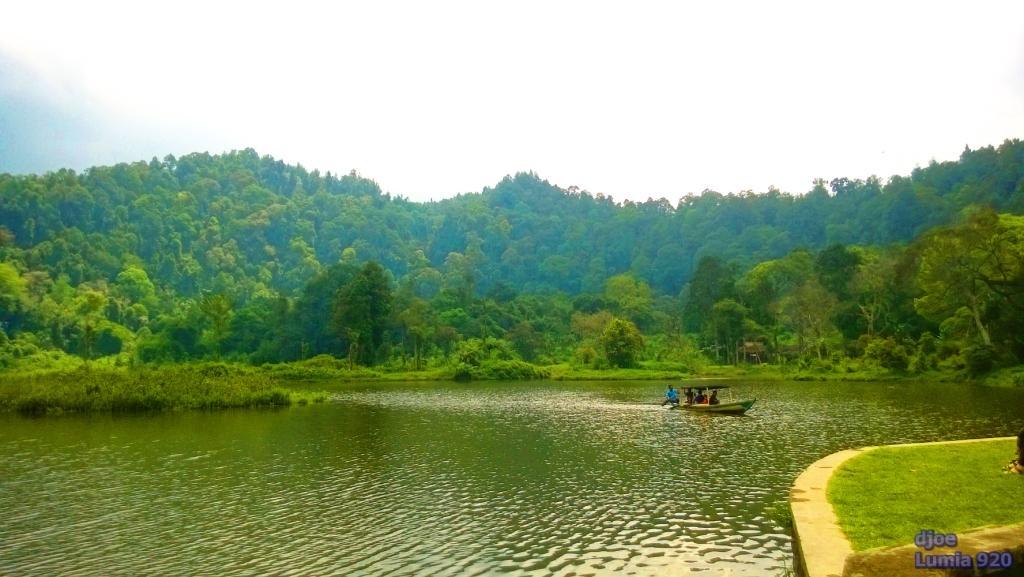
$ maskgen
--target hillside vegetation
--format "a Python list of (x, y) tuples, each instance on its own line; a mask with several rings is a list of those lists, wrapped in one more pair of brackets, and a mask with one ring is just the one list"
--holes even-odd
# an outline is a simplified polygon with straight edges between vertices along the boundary
[(1024, 142), (1013, 140), (914, 170), (909, 176), (818, 182), (806, 194), (705, 192), (672, 203), (664, 199), (635, 203), (550, 184), (531, 173), (520, 173), (482, 191), (428, 204), (385, 195), (375, 183), (354, 173), (342, 176), (308, 171), (247, 150), (218, 155), (203, 154), (32, 176), (0, 176), (0, 366), (23, 369), (68, 367), (79, 358), (115, 366), (219, 359), (261, 364), (324, 357), (354, 370), (358, 364), (389, 371), (448, 367), (455, 376), (544, 377), (536, 365), (566, 364), (582, 369), (637, 366), (687, 372), (711, 363), (766, 361), (820, 370), (922, 372), (943, 368), (978, 373), (1018, 364), (1024, 353), (1024, 219)]

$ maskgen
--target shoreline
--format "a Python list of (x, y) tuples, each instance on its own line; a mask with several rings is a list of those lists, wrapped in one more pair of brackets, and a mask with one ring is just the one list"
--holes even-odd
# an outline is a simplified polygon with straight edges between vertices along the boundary
[(810, 374), (789, 372), (782, 367), (764, 365), (757, 367), (711, 366), (696, 371), (676, 370), (663, 364), (647, 368), (615, 369), (586, 369), (565, 365), (536, 366), (520, 362), (508, 366), (480, 366), (466, 379), (453, 367), (435, 367), (417, 371), (387, 371), (357, 367), (350, 369), (340, 360), (321, 360), (258, 366), (219, 362), (186, 363), (166, 365), (118, 366), (98, 362), (63, 368), (7, 371), (0, 373), (0, 411), (14, 411), (26, 414), (42, 414), (54, 412), (125, 411), (201, 408), (218, 408), (299, 404), (323, 401), (327, 394), (317, 388), (319, 383), (456, 382), (515, 382), (545, 380), (564, 382), (618, 381), (673, 383), (677, 384), (745, 380), (764, 383), (790, 381), (813, 383), (838, 382), (921, 383), (961, 383), (987, 385), (953, 373), (903, 374), (872, 371)]
[[(951, 371), (932, 371), (920, 373), (895, 372), (884, 369), (849, 371), (798, 370), (784, 365), (711, 365), (698, 369), (654, 363), (655, 367), (613, 368), (592, 369), (565, 364), (537, 365), (516, 361), (530, 370), (521, 375), (506, 376), (489, 372), (487, 364), (477, 368), (468, 380), (491, 381), (542, 380), (567, 381), (716, 380), (747, 379), (759, 381), (837, 382), (962, 382), (980, 385), (1011, 388), (1024, 386), (1024, 365), (1000, 369), (975, 379), (963, 373)], [(285, 380), (332, 380), (349, 382), (412, 381), (453, 381), (459, 379), (458, 370), (454, 366), (433, 367), (417, 370), (367, 367), (359, 366), (349, 369), (346, 362), (333, 359), (329, 362), (312, 360), (273, 364), (256, 365), (227, 361), (203, 361), (167, 364), (119, 365), (98, 360), (94, 362), (60, 366), (21, 367), (0, 371), (0, 379), (8, 377), (31, 377), (36, 378), (88, 373), (106, 373), (129, 374), (159, 371), (167, 372), (213, 371), (222, 374), (264, 375)]]

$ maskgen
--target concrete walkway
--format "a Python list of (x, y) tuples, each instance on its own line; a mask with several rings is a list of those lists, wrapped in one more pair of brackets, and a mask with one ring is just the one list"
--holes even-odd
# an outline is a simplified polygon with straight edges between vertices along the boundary
[[(847, 460), (879, 447), (871, 446), (835, 452), (817, 461), (807, 468), (796, 480), (790, 492), (790, 504), (793, 520), (795, 557), (803, 575), (807, 577), (843, 577), (848, 560), (854, 555), (852, 546), (839, 526), (837, 518), (826, 494), (828, 483), (836, 469)], [(885, 447), (906, 447), (969, 443), (1016, 439), (1016, 437), (991, 438), (891, 445)]]

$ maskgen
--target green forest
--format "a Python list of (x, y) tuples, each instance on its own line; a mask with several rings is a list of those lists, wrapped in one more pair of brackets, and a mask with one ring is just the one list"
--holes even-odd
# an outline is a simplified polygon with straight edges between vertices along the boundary
[(1010, 139), (999, 146), (964, 150), (958, 161), (932, 162), (901, 177), (819, 180), (800, 195), (780, 191), (724, 193), (708, 190), (673, 201), (622, 202), (574, 187), (561, 188), (530, 172), (507, 176), (492, 188), (422, 204), (383, 193), (377, 183), (358, 174), (322, 174), (246, 150), (217, 155), (205, 153), (40, 175), (0, 175), (0, 368), (16, 372), (87, 366), (148, 367), (200, 361), (263, 365), (297, 362), (344, 371), (425, 372), (457, 378), (538, 378), (561, 372), (638, 368), (696, 373), (710, 366), (759, 364), (838, 373), (870, 370), (912, 375), (941, 370), (972, 377), (1021, 364), (1024, 351), (1024, 142)]

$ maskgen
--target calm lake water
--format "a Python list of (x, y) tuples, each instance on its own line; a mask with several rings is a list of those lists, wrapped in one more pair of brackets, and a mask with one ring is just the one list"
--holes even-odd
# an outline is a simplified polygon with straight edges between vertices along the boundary
[(0, 415), (0, 574), (137, 575), (677, 575), (777, 575), (791, 560), (790, 540), (771, 511), (784, 506), (789, 485), (803, 468), (831, 451), (862, 445), (1014, 434), (1024, 426), (1024, 392), (944, 384), (806, 383), (735, 384), (735, 396), (760, 399), (748, 417), (698, 415), (655, 407), (664, 387), (656, 383), (545, 383), (335, 385), (331, 403), (290, 409), (34, 418)]

